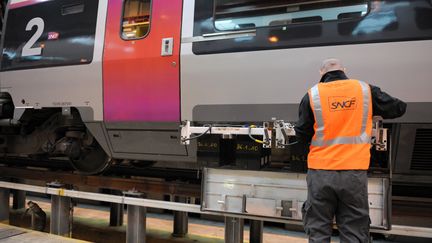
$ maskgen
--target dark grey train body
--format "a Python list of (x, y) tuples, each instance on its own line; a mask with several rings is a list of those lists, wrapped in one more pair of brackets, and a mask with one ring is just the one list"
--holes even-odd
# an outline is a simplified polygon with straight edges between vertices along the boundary
[[(268, 151), (234, 150), (234, 158), (222, 158), (221, 150), (228, 145), (216, 139), (203, 140), (188, 147), (180, 145), (178, 125), (186, 119), (200, 126), (208, 123), (257, 124), (277, 118), (292, 122), (297, 120), (298, 104), (302, 97), (319, 79), (318, 67), (323, 59), (337, 57), (344, 61), (349, 77), (359, 79), (377, 86), (408, 103), (407, 115), (399, 119), (386, 122), (392, 133), (393, 147), (391, 156), (396, 181), (432, 184), (432, 155), (426, 150), (432, 147), (432, 97), (431, 93), (432, 65), (432, 3), (428, 1), (300, 1), (296, 4), (289, 1), (269, 1), (175, 0), (178, 9), (167, 8), (165, 0), (141, 1), (152, 9), (150, 17), (133, 19), (132, 25), (124, 15), (121, 29), (120, 24), (123, 9), (113, 1), (100, 0), (87, 2), (80, 13), (80, 4), (66, 6), (62, 1), (47, 1), (60, 3), (56, 10), (41, 13), (39, 17), (47, 21), (53, 16), (58, 16), (60, 27), (62, 18), (69, 18), (77, 14), (89, 14), (87, 20), (92, 23), (84, 34), (70, 33), (75, 47), (61, 36), (58, 40), (46, 40), (46, 46), (60, 40), (64, 50), (38, 66), (26, 67), (24, 61), (15, 59), (34, 32), (25, 32), (25, 27), (34, 16), (20, 20), (23, 38), (10, 29), (16, 20), (7, 20), (4, 30), (1, 89), (15, 106), (14, 116), (6, 115), (2, 119), (13, 119), (35, 126), (22, 137), (17, 128), (3, 127), (8, 154), (19, 156), (38, 154), (66, 155), (80, 161), (84, 153), (97, 147), (98, 152), (91, 155), (105, 159), (157, 161), (162, 166), (195, 168), (219, 161), (257, 161), (268, 155)], [(137, 73), (148, 86), (140, 86), (122, 79), (123, 86), (115, 86), (109, 79), (122, 72), (127, 78), (128, 66), (151, 57), (155, 66)], [(165, 85), (150, 72), (173, 72), (176, 77), (174, 92), (169, 95), (158, 89), (160, 101), (145, 93), (158, 85), (171, 92), (173, 87)], [(142, 97), (132, 101), (136, 88), (121, 99), (110, 96), (116, 88), (123, 89), (127, 86), (141, 88)], [(179, 33), (166, 33), (160, 29), (166, 24), (161, 16), (169, 10), (179, 19), (171, 18)], [(39, 3), (24, 4), (16, 0), (10, 2), (11, 10), (38, 8)], [(140, 43), (145, 43), (158, 51), (157, 56), (146, 51), (131, 55)], [(165, 103), (170, 104), (178, 115), (168, 118), (164, 115)], [(70, 53), (70, 48), (80, 50), (71, 54), (78, 56), (64, 62), (64, 53)], [(139, 20), (147, 23), (145, 28), (132, 30)], [(61, 118), (61, 113), (69, 115), (68, 107), (72, 109), (72, 119)], [(138, 116), (139, 111), (150, 112), (143, 118)], [(39, 139), (41, 135), (50, 137), (51, 142)], [(129, 117), (120, 117), (125, 111), (132, 111)], [(146, 30), (139, 38), (128, 38)], [(296, 157), (285, 151), (285, 159)], [(151, 105), (156, 108), (146, 110), (142, 107)], [(46, 125), (49, 116), (54, 122)], [(239, 139), (238, 144), (249, 144)], [(54, 39), (56, 31), (52, 30), (51, 34)], [(76, 23), (75, 27), (85, 23)]]

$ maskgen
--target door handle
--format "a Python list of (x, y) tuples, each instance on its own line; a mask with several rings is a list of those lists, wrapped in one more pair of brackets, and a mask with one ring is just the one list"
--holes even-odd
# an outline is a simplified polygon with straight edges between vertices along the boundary
[(172, 56), (173, 54), (173, 38), (171, 37), (169, 38), (163, 38), (162, 41), (161, 52), (161, 56)]

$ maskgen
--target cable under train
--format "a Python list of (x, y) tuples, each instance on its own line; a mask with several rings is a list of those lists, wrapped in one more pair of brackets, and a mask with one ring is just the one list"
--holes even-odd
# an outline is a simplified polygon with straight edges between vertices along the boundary
[(302, 97), (319, 79), (318, 68), (322, 60), (331, 57), (341, 58), (348, 68), (347, 75), (376, 85), (408, 103), (407, 113), (400, 119), (384, 121), (391, 135), (392, 146), (388, 152), (374, 154), (373, 168), (388, 168), (393, 174), (393, 181), (402, 184), (432, 185), (432, 1), (423, 0), (377, 1), (355, 0), (350, 1), (280, 0), (85, 0), (11, 0), (7, 4), (3, 21), (0, 84), (0, 148), (5, 158), (67, 158), (77, 171), (88, 174), (99, 173), (113, 163), (123, 163), (178, 168), (229, 167), (258, 170), (277, 160), (294, 170), (304, 170), (307, 152), (292, 147), (285, 149), (267, 149), (245, 136), (223, 136), (207, 134), (185, 146), (180, 143), (180, 126), (187, 120), (196, 127), (210, 125), (248, 127), (276, 120), (295, 122), (298, 117), (298, 105)]

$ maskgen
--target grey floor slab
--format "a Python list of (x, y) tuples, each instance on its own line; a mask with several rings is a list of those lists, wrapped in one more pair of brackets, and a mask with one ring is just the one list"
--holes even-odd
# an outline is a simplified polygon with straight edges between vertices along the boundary
[(81, 241), (73, 239), (66, 238), (45, 233), (23, 229), (8, 225), (0, 224), (0, 242), (3, 243), (61, 243), (84, 242), (86, 241)]

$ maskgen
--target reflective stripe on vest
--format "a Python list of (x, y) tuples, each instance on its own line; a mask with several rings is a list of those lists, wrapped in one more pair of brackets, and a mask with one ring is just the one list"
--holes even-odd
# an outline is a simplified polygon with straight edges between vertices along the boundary
[(311, 89), (311, 94), (315, 115), (315, 120), (317, 127), (315, 133), (317, 139), (313, 139), (311, 144), (314, 146), (327, 146), (339, 144), (365, 144), (370, 143), (370, 138), (366, 131), (368, 117), (369, 105), (371, 103), (371, 99), (368, 84), (358, 80), (361, 86), (363, 98), (363, 109), (361, 131), (361, 136), (345, 137), (339, 137), (332, 139), (328, 140), (324, 140), (324, 122), (321, 103), (318, 85), (313, 86)]

